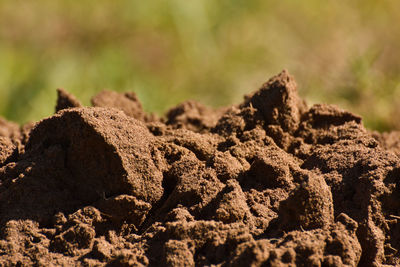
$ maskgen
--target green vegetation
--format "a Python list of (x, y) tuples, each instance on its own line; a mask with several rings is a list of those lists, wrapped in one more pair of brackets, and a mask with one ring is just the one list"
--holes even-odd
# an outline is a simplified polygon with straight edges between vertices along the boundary
[(169, 107), (186, 99), (195, 99), (212, 106), (225, 105), (240, 101), (242, 95), (256, 89), (271, 76), (285, 68), (296, 77), (300, 93), (311, 104), (317, 102), (333, 103), (362, 115), (367, 126), (378, 130), (400, 129), (400, 54), (400, 2), (395, 0), (317, 1), (265, 1), (225, 0), (115, 1), (62, 1), (40, 0), (36, 1), (0, 1), (0, 114), (9, 119), (23, 123), (29, 120), (38, 120), (53, 113), (56, 94), (55, 89), (61, 87), (73, 93), (87, 105), (91, 95), (105, 88), (120, 91), (132, 90), (136, 92), (147, 110), (162, 113)]

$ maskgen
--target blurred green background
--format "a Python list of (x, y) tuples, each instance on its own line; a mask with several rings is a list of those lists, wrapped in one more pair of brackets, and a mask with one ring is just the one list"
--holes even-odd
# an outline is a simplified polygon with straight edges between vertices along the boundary
[(90, 97), (104, 88), (119, 91), (133, 90), (137, 93), (147, 111), (153, 111), (162, 114), (170, 107), (186, 99), (194, 99), (213, 106), (227, 105), (241, 101), (243, 94), (253, 91), (269, 78), (285, 68), (296, 78), (301, 96), (310, 104), (320, 102), (333, 103), (362, 115), (368, 128), (381, 130), (400, 129), (400, 0), (309, 1), (221, 0), (196, 0), (140, 1), (133, 0), (61, 1), (48, 0), (28, 1), (16, 0), (12, 1), (0, 1), (0, 115), (20, 123), (38, 120), (53, 113), (56, 96), (55, 88), (62, 87), (74, 94), (85, 104), (89, 104)]

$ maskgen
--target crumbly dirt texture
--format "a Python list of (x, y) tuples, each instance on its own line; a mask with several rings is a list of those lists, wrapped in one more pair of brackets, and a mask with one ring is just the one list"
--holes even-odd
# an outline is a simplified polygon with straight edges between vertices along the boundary
[(245, 97), (241, 104), (215, 110), (191, 100), (171, 109), (163, 119), (145, 112), (135, 94), (105, 91), (92, 98), (93, 107), (85, 107), (72, 95), (59, 88), (55, 115), (38, 122), (21, 126), (0, 118), (0, 266), (313, 266), (379, 266), (400, 265), (400, 133), (371, 133), (364, 128), (360, 117), (331, 105), (320, 104), (309, 107), (298, 95), (295, 80), (284, 70), (264, 84), (260, 89)]

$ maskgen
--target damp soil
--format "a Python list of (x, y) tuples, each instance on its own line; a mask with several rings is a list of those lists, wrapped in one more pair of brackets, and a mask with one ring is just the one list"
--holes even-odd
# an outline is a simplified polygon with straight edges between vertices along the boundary
[(360, 117), (332, 105), (319, 104), (309, 107), (298, 95), (295, 81), (285, 70), (268, 81), (258, 90), (244, 97), (243, 102), (230, 107), (213, 109), (193, 101), (185, 102), (169, 110), (163, 119), (145, 112), (135, 94), (103, 91), (92, 99), (92, 107), (83, 107), (75, 97), (60, 88), (54, 116), (22, 126), (0, 119), (0, 266), (286, 266), (379, 266), (400, 264), (400, 133), (377, 133), (365, 129)]

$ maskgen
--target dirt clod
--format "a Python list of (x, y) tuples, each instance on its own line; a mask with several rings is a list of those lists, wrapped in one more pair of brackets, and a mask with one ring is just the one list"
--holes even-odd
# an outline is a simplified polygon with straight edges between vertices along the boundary
[(56, 112), (57, 112), (64, 109), (78, 107), (82, 107), (82, 104), (74, 96), (63, 89), (62, 88), (58, 88), (60, 89), (57, 89), (57, 96)]
[(335, 106), (320, 104), (310, 107), (298, 96), (296, 83), (286, 70), (268, 81), (257, 91), (245, 97), (243, 104), (215, 110), (190, 100), (173, 108), (161, 119), (145, 112), (135, 94), (103, 91), (92, 99), (93, 107), (83, 107), (75, 97), (63, 90), (59, 89), (55, 115), (22, 127), (0, 118), (0, 266), (7, 266), (212, 266), (376, 266), (400, 264), (400, 169), (399, 134), (370, 132), (364, 128), (360, 117)]

